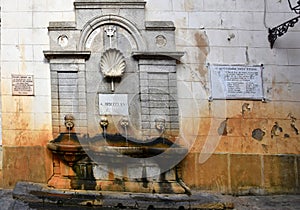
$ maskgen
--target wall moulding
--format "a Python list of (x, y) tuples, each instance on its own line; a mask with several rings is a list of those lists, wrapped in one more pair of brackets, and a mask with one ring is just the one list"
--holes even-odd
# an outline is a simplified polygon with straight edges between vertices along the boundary
[(61, 22), (63, 21), (58, 22), (56, 21), (52, 21), (54, 22), (50, 22), (48, 27), (48, 31), (62, 31), (66, 30), (64, 31), (73, 30), (77, 30), (76, 27), (76, 22), (71, 21), (67, 21)]
[(78, 9), (110, 9), (119, 8), (121, 7), (127, 9), (133, 9), (131, 8), (138, 9), (144, 9), (145, 7), (146, 2), (142, 1), (128, 1), (125, 3), (126, 2), (114, 1), (103, 1), (99, 2), (89, 1), (90, 2), (75, 1), (74, 4), (75, 8)]
[(168, 60), (178, 60), (179, 62), (180, 58), (184, 55), (184, 52), (155, 52), (137, 51), (133, 51), (132, 54), (133, 57), (137, 59), (159, 59), (163, 60), (167, 59)]
[(80, 0), (81, 1), (75, 1), (74, 4), (75, 9), (105, 9), (110, 8), (108, 9), (115, 8), (120, 8), (133, 9), (131, 8), (138, 9), (144, 9), (145, 7), (146, 2), (142, 0), (130, 0), (119, 2), (121, 1), (116, 1), (112, 0), (112, 1), (107, 0), (103, 0), (99, 1), (95, 0), (84, 1)]
[(86, 60), (90, 58), (91, 52), (89, 51), (43, 51), (45, 57), (49, 60), (53, 59), (68, 58), (81, 58)]

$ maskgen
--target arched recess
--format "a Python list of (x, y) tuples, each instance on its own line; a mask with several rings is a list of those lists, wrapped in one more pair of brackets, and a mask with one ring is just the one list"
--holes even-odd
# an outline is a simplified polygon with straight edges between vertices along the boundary
[(91, 20), (83, 27), (78, 46), (78, 50), (85, 50), (85, 47), (87, 40), (92, 32), (96, 29), (102, 26), (110, 24), (113, 25), (117, 25), (123, 28), (129, 32), (129, 34), (131, 34), (135, 41), (137, 46), (138, 46), (138, 51), (145, 51), (146, 49), (146, 45), (144, 40), (138, 28), (131, 22), (123, 17), (115, 15), (103, 15), (105, 16), (100, 16), (95, 18)]

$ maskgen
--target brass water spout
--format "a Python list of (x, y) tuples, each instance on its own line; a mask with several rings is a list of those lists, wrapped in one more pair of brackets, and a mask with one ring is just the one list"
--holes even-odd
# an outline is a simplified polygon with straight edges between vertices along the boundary
[(99, 123), (102, 129), (105, 130), (106, 130), (109, 124), (108, 120), (106, 116), (102, 116), (100, 119), (100, 123)]
[(69, 132), (70, 131), (73, 129), (74, 125), (74, 119), (73, 115), (69, 114), (67, 114), (66, 116), (65, 114), (64, 120), (65, 120), (64, 124)]
[(120, 124), (124, 130), (125, 129), (129, 126), (129, 121), (127, 117), (123, 117), (120, 121)]
[(162, 133), (165, 131), (165, 119), (161, 117), (157, 118), (155, 120), (155, 128)]

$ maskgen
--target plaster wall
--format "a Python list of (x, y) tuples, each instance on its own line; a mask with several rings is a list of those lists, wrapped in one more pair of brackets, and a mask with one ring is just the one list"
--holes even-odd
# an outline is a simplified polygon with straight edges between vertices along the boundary
[[(1, 78), (2, 116), (2, 130), (3, 160), (2, 173), (3, 187), (10, 188), (19, 180), (24, 180), (40, 182), (46, 182), (49, 177), (52, 173), (52, 166), (51, 157), (48, 153), (45, 145), (52, 137), (51, 112), (51, 100), (49, 64), (45, 60), (42, 50), (49, 49), (49, 42), (47, 26), (49, 25), (49, 21), (60, 20), (74, 20), (73, 1), (43, 1), (29, 0), (23, 1), (19, 1), (1, 1), (1, 8), (2, 32), (1, 35)], [(12, 96), (12, 74), (34, 75), (34, 96)]]
[[(183, 174), (189, 185), (196, 189), (204, 189), (228, 192), (246, 192), (250, 189), (267, 189), (271, 192), (286, 192), (299, 190), (299, 168), (300, 138), (297, 131), (300, 127), (300, 94), (300, 70), (300, 43), (299, 39), (300, 29), (299, 23), (286, 34), (277, 40), (272, 50), (267, 39), (267, 28), (276, 26), (295, 16), (289, 9), (286, 1), (266, 0), (266, 5), (260, 0), (247, 1), (243, 0), (147, 0), (145, 21), (166, 20), (173, 21), (176, 28), (176, 50), (185, 52), (178, 65), (177, 73), (178, 103), (180, 110), (180, 125), (184, 143), (190, 147), (190, 153), (183, 162)], [(2, 172), (2, 187), (12, 188), (18, 180), (46, 182), (52, 173), (51, 156), (45, 147), (46, 143), (52, 138), (50, 74), (48, 62), (44, 59), (43, 50), (49, 49), (48, 25), (50, 21), (75, 21), (73, 0), (47, 0), (1, 0), (1, 81), (3, 161)], [(222, 100), (209, 101), (210, 85), (207, 63), (227, 65), (264, 65), (263, 75), (264, 91), (266, 101)], [(12, 96), (12, 74), (34, 75), (35, 96)], [(272, 176), (273, 165), (287, 168), (289, 177), (283, 176), (284, 171), (277, 169)], [(254, 129), (260, 129), (264, 134), (260, 141), (253, 137)], [(243, 179), (237, 179), (243, 173)], [(213, 175), (212, 179), (206, 178)]]

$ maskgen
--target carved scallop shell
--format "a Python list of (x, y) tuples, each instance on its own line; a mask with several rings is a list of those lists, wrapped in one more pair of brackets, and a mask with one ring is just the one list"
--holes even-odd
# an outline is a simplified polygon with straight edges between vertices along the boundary
[(100, 68), (105, 78), (106, 77), (118, 77), (122, 76), (124, 72), (126, 67), (126, 63), (123, 55), (119, 50), (115, 49), (109, 49), (105, 51), (101, 57), (100, 66)]

